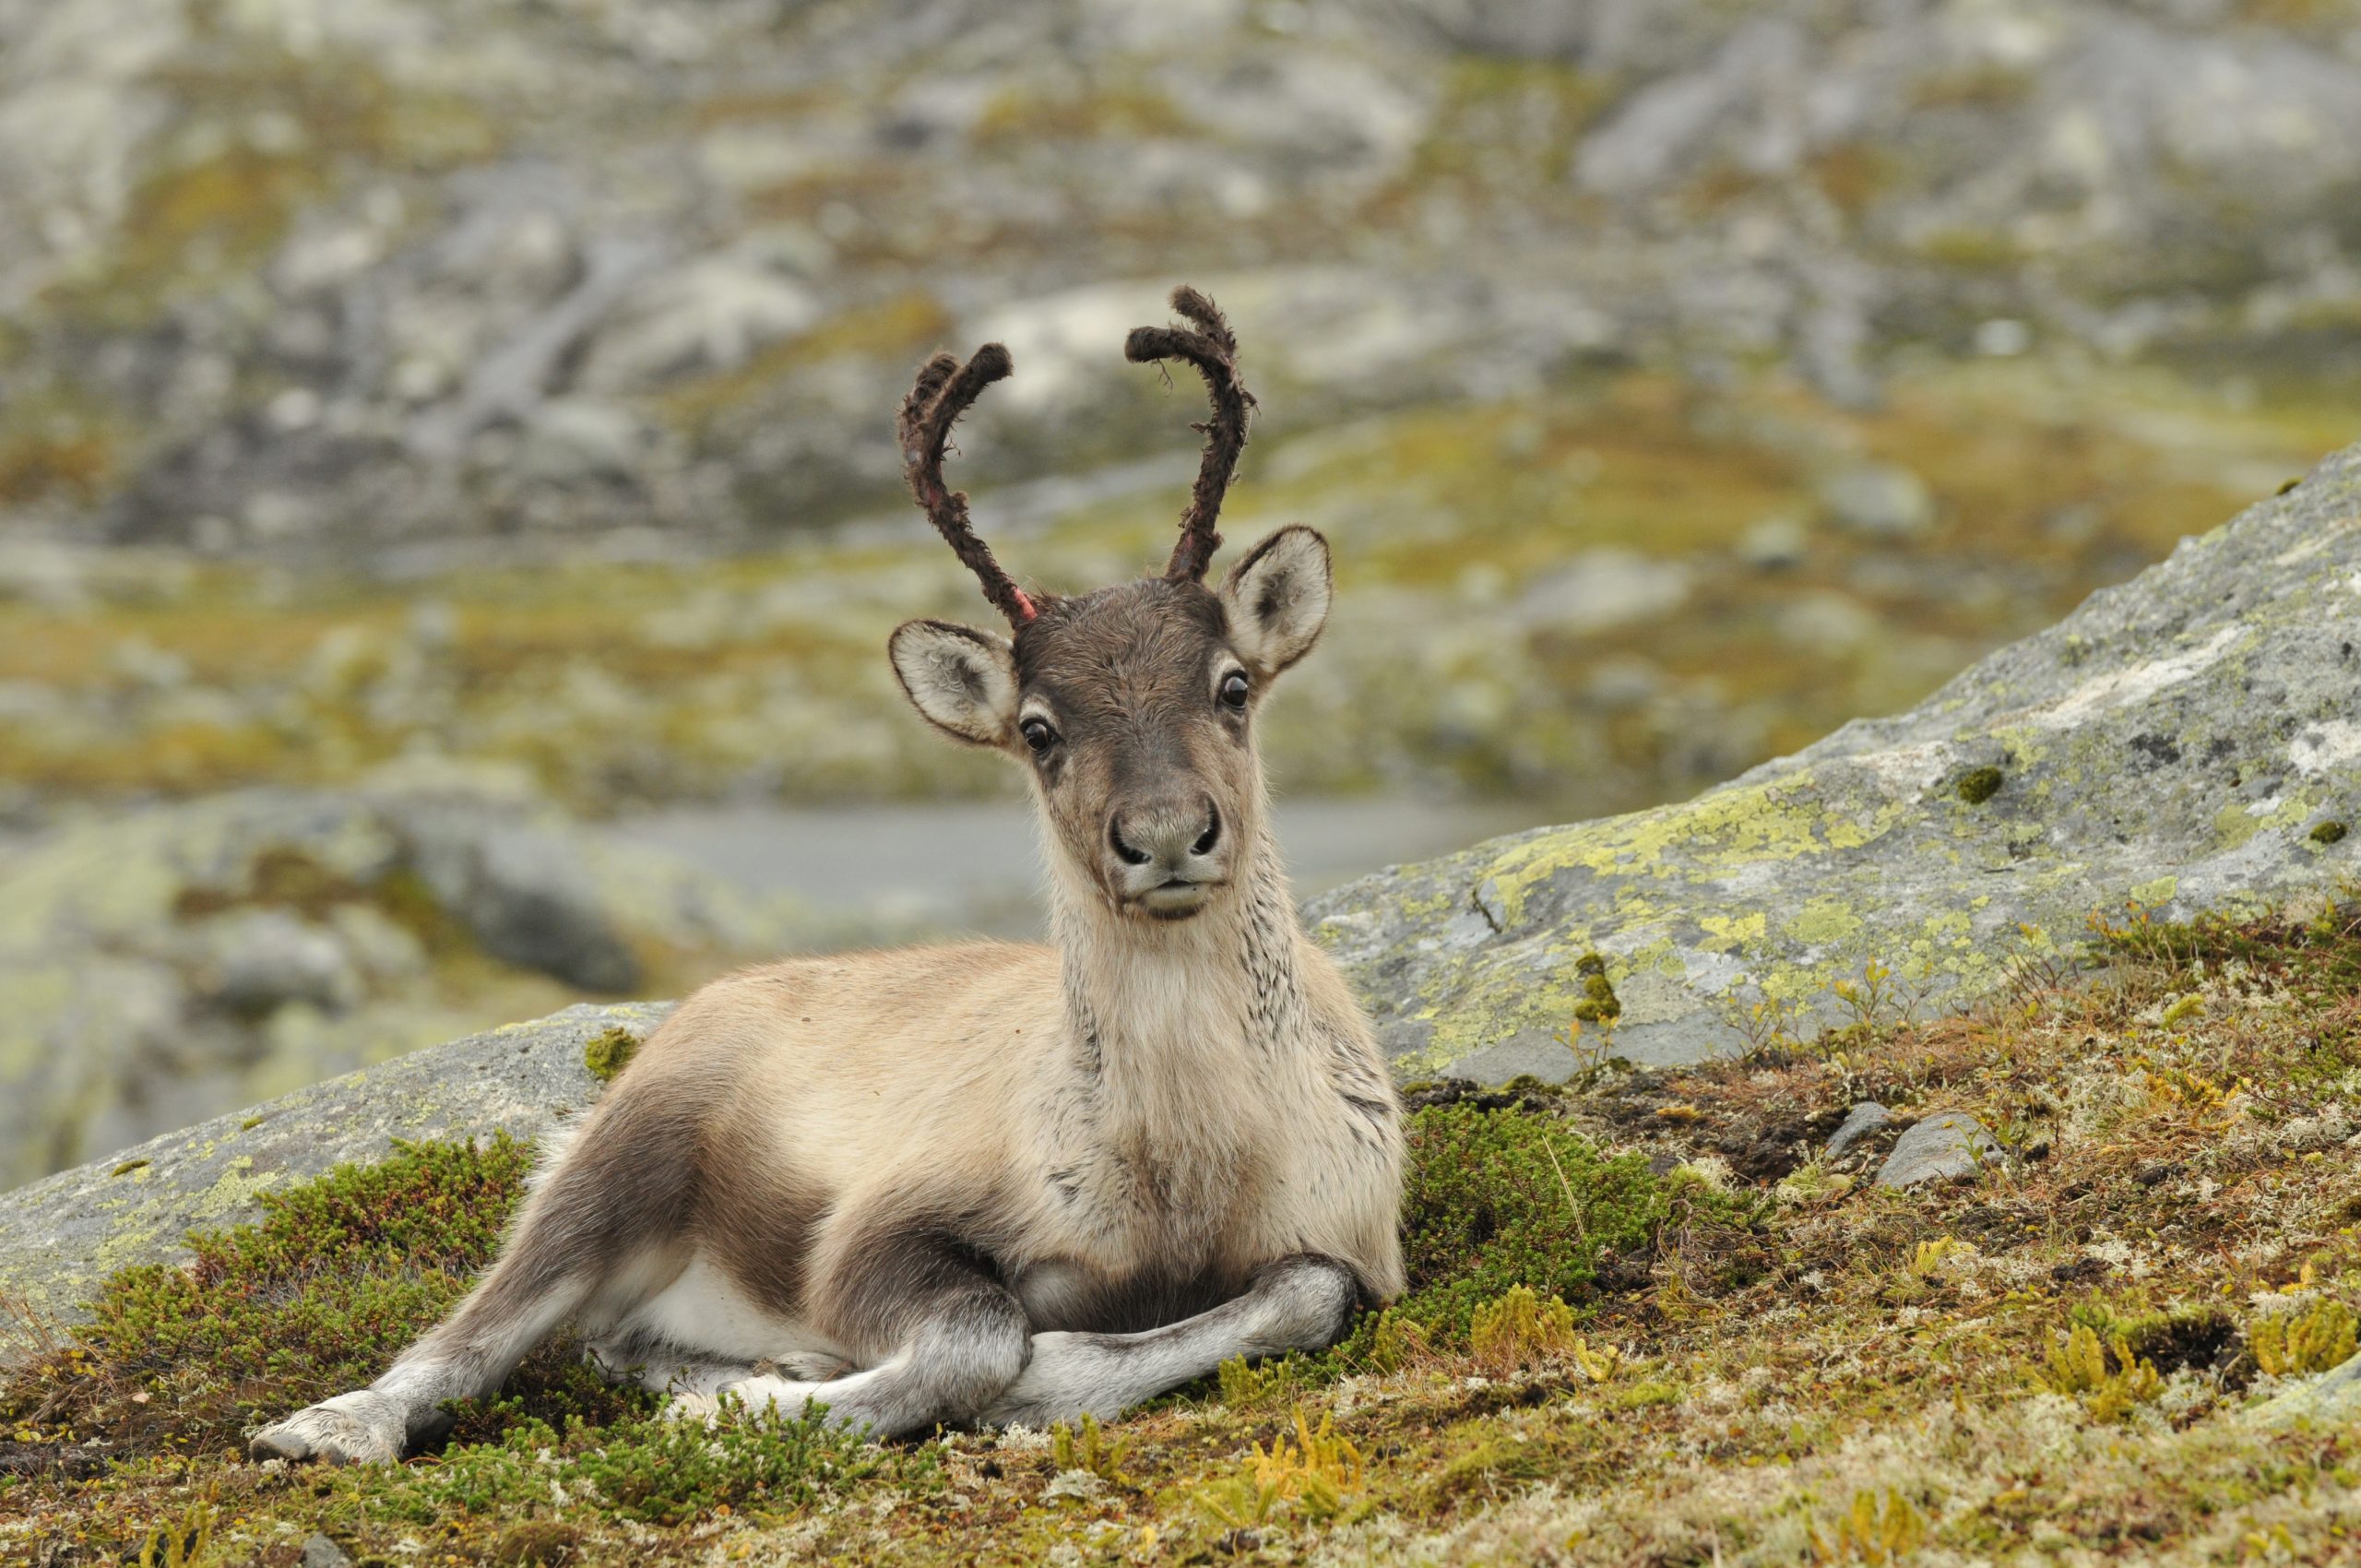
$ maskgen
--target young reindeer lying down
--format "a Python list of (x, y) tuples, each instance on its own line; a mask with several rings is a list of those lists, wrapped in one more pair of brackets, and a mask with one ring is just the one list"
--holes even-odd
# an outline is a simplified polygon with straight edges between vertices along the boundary
[(371, 1385), (297, 1412), (253, 1438), (257, 1456), (387, 1462), (440, 1433), (446, 1400), (492, 1394), (528, 1350), (571, 1320), (603, 1365), (704, 1409), (722, 1392), (892, 1436), (964, 1422), (1031, 1424), (1115, 1414), (1234, 1358), (1323, 1348), (1339, 1336), (1358, 1304), (1391, 1300), (1403, 1286), (1397, 1223), (1403, 1155), (1398, 1104), (1365, 1020), (1330, 960), (1300, 932), (1271, 831), (1253, 724), (1263, 694), (1319, 636), (1332, 599), (1327, 545), (1309, 528), (1282, 528), (1240, 559), (1216, 591), (1203, 584), (1252, 401), (1238, 379), (1235, 340), (1213, 303), (1185, 287), (1171, 301), (1191, 325), (1133, 331), (1130, 360), (1185, 359), (1204, 375), (1213, 406), (1203, 462), (1166, 575), (1070, 597), (1025, 594), (997, 564), (941, 474), (952, 423), (1012, 363), (1000, 345), (925, 365), (900, 412), (901, 448), (916, 498), (1014, 628), (1012, 637), (924, 619), (896, 630), (891, 662), (919, 712), (959, 741), (1001, 749), (1027, 769), (1049, 849), (1054, 946), (985, 943), (781, 962), (718, 980), (678, 1007), (538, 1179), (496, 1263), (459, 1307)]

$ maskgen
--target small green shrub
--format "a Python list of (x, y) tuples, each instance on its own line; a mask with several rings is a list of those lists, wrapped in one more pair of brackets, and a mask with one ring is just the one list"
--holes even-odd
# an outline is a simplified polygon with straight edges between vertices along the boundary
[(397, 1484), (368, 1487), (362, 1504), (383, 1519), (424, 1523), (458, 1514), (495, 1518), (527, 1515), (562, 1494), (576, 1506), (652, 1526), (681, 1526), (706, 1517), (725, 1504), (734, 1512), (783, 1513), (804, 1507), (875, 1477), (908, 1486), (931, 1484), (939, 1466), (931, 1447), (898, 1450), (871, 1443), (862, 1434), (829, 1427), (816, 1409), (788, 1417), (766, 1406), (755, 1412), (725, 1395), (720, 1413), (711, 1424), (647, 1413), (601, 1425), (575, 1416), (556, 1425), (530, 1416), (515, 1421), (492, 1443), (452, 1446), (436, 1465), (407, 1468)]
[[(1680, 1171), (1658, 1178), (1641, 1154), (1608, 1157), (1550, 1115), (1442, 1103), (1413, 1113), (1406, 1127), (1411, 1158), (1405, 1191), (1406, 1260), (1409, 1289), (1386, 1316), (1397, 1324), (1413, 1324), (1434, 1340), (1465, 1345), (1477, 1309), (1520, 1287), (1576, 1307), (1592, 1293), (1600, 1267), (1611, 1258), (1637, 1259), (1650, 1254), (1661, 1228), (1678, 1217), (1733, 1225), (1744, 1219), (1742, 1204)], [(1375, 1348), (1381, 1314), (1366, 1314), (1342, 1348), (1347, 1359), (1365, 1365)]]
[(1216, 1372), (1217, 1390), (1222, 1404), (1241, 1408), (1291, 1403), (1300, 1394), (1328, 1380), (1340, 1371), (1332, 1358), (1315, 1360), (1293, 1352), (1252, 1364), (1242, 1356), (1221, 1362)]
[(1497, 1300), (1477, 1307), (1472, 1319), (1469, 1339), (1470, 1350), (1479, 1364), (1499, 1372), (1515, 1372), (1572, 1352), (1578, 1338), (1572, 1312), (1561, 1300), (1538, 1297), (1529, 1287), (1518, 1285)]
[[(15, 1372), (0, 1389), (0, 1419), (41, 1420), (84, 1437), (106, 1437), (136, 1453), (181, 1438), (232, 1443), (245, 1426), (373, 1381), (401, 1348), (446, 1313), (492, 1257), (532, 1162), (531, 1146), (498, 1134), (488, 1145), (398, 1144), (392, 1158), (374, 1166), (345, 1165), (314, 1181), (260, 1196), (260, 1220), (194, 1237), (190, 1266), (138, 1265), (110, 1277), (72, 1343)], [(538, 1351), (510, 1382), (508, 1409), (623, 1413), (647, 1408), (648, 1396), (610, 1388), (560, 1344)], [(480, 1436), (497, 1424), (486, 1410), (462, 1410), (459, 1436)]]
[(1576, 963), (1576, 972), (1582, 977), (1584, 996), (1572, 1008), (1576, 1020), (1610, 1028), (1620, 1016), (1622, 1006), (1609, 981), (1603, 957), (1596, 952), (1585, 953)]
[(1267, 1451), (1252, 1443), (1236, 1475), (1198, 1493), (1198, 1503), (1215, 1519), (1235, 1529), (1261, 1526), (1279, 1509), (1289, 1508), (1316, 1522), (1333, 1518), (1367, 1487), (1364, 1458), (1353, 1442), (1335, 1431), (1333, 1414), (1324, 1415), (1317, 1430), (1310, 1425), (1300, 1406), (1292, 1412), (1296, 1442), (1291, 1445), (1284, 1432), (1275, 1436)]
[(2039, 1378), (2051, 1391), (2078, 1399), (2096, 1420), (2112, 1423), (2125, 1421), (2139, 1406), (2154, 1401), (2164, 1391), (2163, 1380), (2153, 1362), (2140, 1358), (2122, 1336), (2104, 1345), (2098, 1333), (2088, 1322), (2074, 1323), (2064, 1344), (2053, 1347)]

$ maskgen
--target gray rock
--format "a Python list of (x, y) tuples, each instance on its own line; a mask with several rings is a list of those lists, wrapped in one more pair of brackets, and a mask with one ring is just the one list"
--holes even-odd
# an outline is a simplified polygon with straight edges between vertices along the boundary
[(1882, 1104), (1873, 1101), (1863, 1101), (1853, 1106), (1844, 1121), (1830, 1137), (1825, 1146), (1825, 1157), (1832, 1161), (1842, 1158), (1854, 1146), (1890, 1124), (1892, 1116)]
[(2284, 1425), (2304, 1422), (2318, 1426), (2347, 1423), (2361, 1419), (2361, 1356), (2356, 1356), (2326, 1372), (2282, 1391), (2248, 1413), (2248, 1419), (2261, 1425)]
[(467, 796), (431, 796), (389, 802), (389, 812), (413, 863), (444, 907), (458, 916), (491, 955), (589, 990), (620, 993), (638, 983), (637, 961), (616, 930), (579, 849), (549, 823), (512, 807)]
[[(339, 177), (274, 195), (275, 255), (231, 266), (206, 246), (147, 247), (149, 203), (218, 172), (229, 135), (268, 161), (320, 160), (325, 127), (304, 113), (219, 103), (174, 89), (193, 61), (247, 75), (282, 64), (272, 27), (216, 32), (159, 22), (138, 0), (56, 0), (0, 12), (0, 296), (21, 304), (27, 348), (0, 367), (0, 406), (50, 395), (143, 438), (113, 454), (100, 510), (117, 533), (269, 555), (393, 556), (654, 524), (708, 535), (897, 504), (897, 471), (877, 412), (901, 394), (936, 306), (967, 326), (1016, 279), (1121, 279), (1150, 306), (1169, 280), (1140, 234), (1178, 210), (1226, 224), (1236, 266), (1280, 254), (1303, 210), (1356, 209), (1380, 184), (1411, 221), (1363, 224), (1353, 264), (1269, 331), (1244, 269), (1220, 278), (1275, 419), (1303, 420), (1311, 387), (1336, 389), (1358, 414), (1444, 388), (1487, 398), (1540, 385), (1598, 352), (1662, 363), (1782, 357), (1826, 397), (1874, 398), (1892, 349), (1964, 340), (1977, 321), (2027, 322), (2040, 346), (2118, 352), (2186, 334), (2262, 359), (2344, 351), (2301, 322), (2343, 320), (2361, 295), (2343, 214), (2361, 178), (2361, 55), (2337, 10), (2046, 0), (2037, 7), (1729, 6), (1725, 0), (1399, 0), (1316, 18), (1291, 5), (1198, 6), (1004, 0), (974, 54), (943, 53), (964, 11), (777, 4), (625, 7), (605, 25), (551, 32), (514, 7), (477, 6), (429, 29), (412, 0), (352, 0), (319, 24), (321, 49), (374, 71), (396, 119), (438, 129), (339, 150)], [(654, 430), (687, 422), (738, 483), (692, 486), (679, 443), (641, 442), (618, 495), (547, 472), (548, 453), (504, 437), (551, 398), (692, 390), (694, 411), (642, 408)], [(1038, 365), (1061, 418), (1029, 453), (975, 444), (1037, 475), (1118, 445), (1141, 404), (1114, 396), (1126, 304), (1069, 399), (1060, 355), (1017, 345), (1019, 407)], [(1049, 143), (1000, 121), (1068, 100), (1078, 81), (1139, 77), (1122, 112), (1066, 116)], [(528, 85), (545, 133), (526, 143), (458, 128), (500, 123)], [(1559, 73), (1504, 77), (1481, 65), (1506, 56), (1564, 62)], [(1455, 191), (1463, 166), (1481, 166), (1489, 198), (1466, 208)], [(77, 538), (78, 496), (31, 504)], [(157, 300), (174, 301), (176, 331), (149, 330)], [(766, 347), (812, 343), (763, 374)]]
[(303, 1542), (299, 1560), (299, 1568), (349, 1568), (353, 1560), (339, 1545), (325, 1535), (315, 1534)]
[(206, 975), (203, 990), (209, 999), (234, 1012), (262, 1015), (293, 1001), (338, 1010), (359, 1001), (364, 984), (351, 955), (336, 932), (279, 909), (248, 909), (230, 912), (202, 922), (197, 937)]
[(161, 1137), (18, 1189), (0, 1202), (0, 1290), (56, 1321), (77, 1321), (81, 1301), (111, 1273), (128, 1265), (185, 1260), (185, 1233), (254, 1219), (262, 1195), (326, 1172), (340, 1162), (382, 1159), (397, 1140), (485, 1138), (497, 1130), (532, 1139), (596, 1100), (603, 1086), (583, 1064), (587, 1043), (605, 1030), (619, 1026), (645, 1038), (668, 1015), (669, 1004), (631, 1004), (612, 1006), (576, 1005), (556, 1015), (435, 1046)]
[(1925, 532), (1934, 521), (1934, 500), (1924, 481), (1908, 469), (1887, 464), (1869, 464), (1843, 469), (1826, 478), (1821, 488), (1821, 500), (1832, 522), (1856, 534), (1877, 539), (1904, 539)]
[(526, 473), (560, 483), (627, 480), (635, 472), (645, 434), (638, 420), (627, 410), (609, 403), (582, 398), (564, 398), (543, 403), (528, 421), (518, 459)]
[(1692, 573), (1683, 563), (1622, 550), (1604, 549), (1586, 552), (1568, 565), (1535, 580), (1515, 601), (1515, 614), (1528, 626), (1560, 627), (1575, 632), (1595, 632), (1663, 616), (1680, 607), (1691, 591)]
[(729, 370), (742, 364), (763, 344), (809, 328), (820, 316), (819, 302), (807, 287), (755, 264), (731, 256), (715, 255), (684, 265), (643, 284), (590, 342), (580, 381), (587, 389), (609, 393), (638, 389), (687, 372)]
[(1750, 525), (1738, 540), (1736, 554), (1749, 565), (1764, 572), (1790, 569), (1802, 564), (1809, 554), (1809, 537), (1802, 523), (1791, 517), (1772, 516)]
[(2001, 1158), (2002, 1151), (1991, 1134), (1975, 1119), (1958, 1112), (1942, 1112), (1925, 1118), (1904, 1132), (1876, 1176), (1878, 1184), (1899, 1190), (1929, 1182), (1972, 1176)]
[[(2059, 625), (1992, 654), (1904, 715), (1857, 723), (1682, 804), (1502, 837), (1438, 861), (1396, 868), (1311, 899), (1306, 919), (1347, 968), (1406, 1078), (1452, 1075), (1478, 1051), (1556, 1039), (1581, 993), (1574, 960), (1599, 950), (1624, 1005), (1616, 1049), (1643, 1063), (1694, 1061), (1743, 1047), (1749, 1011), (1767, 997), (1796, 1031), (1845, 1019), (1830, 988), (1880, 961), (1928, 1007), (1964, 1006), (1996, 991), (2021, 955), (2074, 956), (2087, 950), (2089, 916), (2137, 898), (2162, 918), (2318, 904), (2352, 876), (2357, 834), (2325, 845), (2309, 836), (2316, 822), (2361, 822), (2361, 446), (2328, 459), (2294, 491), (2260, 504), (2125, 585), (2098, 593)], [(1997, 793), (1961, 786), (1987, 767), (2001, 776)]]

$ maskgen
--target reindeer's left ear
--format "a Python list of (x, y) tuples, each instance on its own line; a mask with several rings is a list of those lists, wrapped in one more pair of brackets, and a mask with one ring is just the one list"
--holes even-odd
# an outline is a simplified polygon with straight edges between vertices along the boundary
[(1320, 532), (1299, 524), (1279, 529), (1258, 543), (1229, 571), (1220, 590), (1234, 647), (1241, 658), (1266, 677), (1290, 667), (1310, 650), (1323, 628), (1334, 595), (1328, 547)]
[(1009, 640), (963, 625), (933, 620), (915, 620), (900, 625), (890, 638), (889, 652), (894, 670), (910, 701), (927, 719), (957, 739), (979, 745), (1007, 746), (1016, 724), (1017, 682)]

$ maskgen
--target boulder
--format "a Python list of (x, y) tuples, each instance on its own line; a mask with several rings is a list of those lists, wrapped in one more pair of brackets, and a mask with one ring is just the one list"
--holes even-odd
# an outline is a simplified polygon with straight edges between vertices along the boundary
[(1441, 860), (1386, 871), (1313, 899), (1306, 917), (1364, 996), (1402, 1076), (1567, 1077), (1576, 1063), (1567, 1038), (1585, 953), (1601, 953), (1623, 1009), (1612, 1048), (1644, 1063), (1689, 1062), (1739, 1049), (1768, 1032), (1808, 1032), (1859, 1013), (1956, 1008), (1993, 993), (2021, 962), (2070, 964), (2090, 951), (2092, 917), (2184, 919), (2204, 912), (2319, 904), (2355, 875), (2361, 786), (2361, 447), (2355, 447), (2132, 580), (2095, 595), (2059, 625), (1992, 654), (1905, 714), (1861, 721), (1684, 803), (1501, 837)]
[(1935, 501), (1926, 483), (1912, 470), (1891, 464), (1865, 464), (1829, 474), (1821, 486), (1821, 500), (1831, 520), (1843, 529), (1864, 537), (1881, 540), (1906, 539), (1925, 532), (1935, 521)]
[(2263, 1425), (2293, 1425), (2300, 1422), (2321, 1428), (2346, 1424), (2361, 1418), (2361, 1356), (2355, 1356), (2322, 1374), (2297, 1380), (2252, 1409), (2248, 1419)]
[(326, 1172), (339, 1162), (380, 1160), (401, 1140), (487, 1138), (497, 1130), (532, 1139), (596, 1100), (604, 1085), (585, 1063), (589, 1044), (615, 1028), (643, 1038), (663, 1020), (669, 1004), (573, 1006), (556, 1015), (431, 1047), (161, 1137), (18, 1189), (0, 1203), (0, 1294), (57, 1323), (79, 1318), (79, 1305), (107, 1275), (128, 1265), (186, 1260), (186, 1232), (255, 1219), (261, 1195)]
[(1853, 1105), (1843, 1122), (1829, 1138), (1824, 1150), (1825, 1158), (1832, 1162), (1842, 1158), (1863, 1140), (1884, 1129), (1892, 1120), (1886, 1106), (1875, 1101), (1863, 1101)]
[(388, 813), (412, 862), (441, 905), (463, 921), (489, 955), (591, 991), (624, 992), (638, 983), (638, 964), (616, 929), (577, 839), (558, 821), (469, 795), (438, 795), (392, 802)]
[(2001, 1158), (2001, 1147), (1987, 1128), (1974, 1118), (1954, 1112), (1941, 1112), (1921, 1120), (1904, 1132), (1877, 1174), (1877, 1184), (1899, 1190), (1930, 1182), (1970, 1177)]

